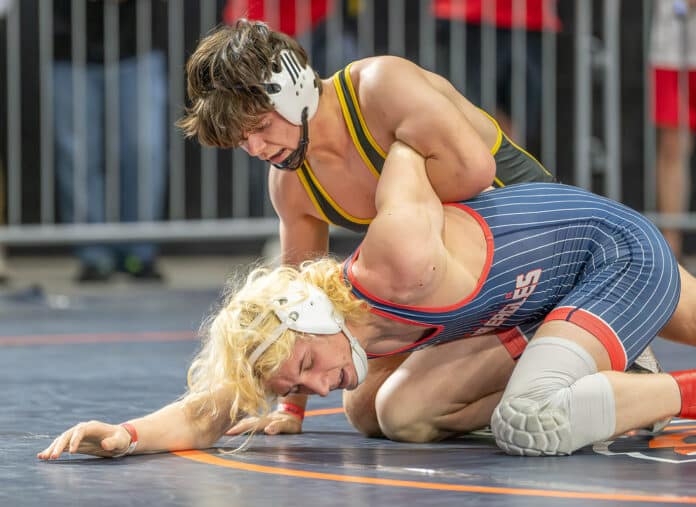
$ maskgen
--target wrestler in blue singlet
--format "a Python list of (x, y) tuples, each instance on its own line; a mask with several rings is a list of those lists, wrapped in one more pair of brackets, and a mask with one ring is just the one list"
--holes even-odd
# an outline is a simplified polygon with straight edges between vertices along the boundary
[(677, 263), (668, 245), (656, 227), (643, 216), (626, 206), (578, 188), (559, 184), (529, 183), (492, 190), (470, 200), (452, 204), (477, 219), (481, 225), (488, 245), (487, 259), (476, 289), (459, 303), (443, 308), (408, 307), (383, 301), (369, 294), (353, 278), (351, 268), (359, 252), (359, 248), (344, 265), (344, 276), (352, 283), (354, 295), (369, 302), (374, 309), (386, 317), (433, 327), (432, 333), (410, 346), (390, 353), (409, 351), (469, 336), (496, 333), (514, 357), (521, 353), (527, 341), (543, 321), (564, 320), (572, 322), (595, 335), (608, 350), (613, 370), (626, 370), (670, 318), (678, 303), (680, 282)]

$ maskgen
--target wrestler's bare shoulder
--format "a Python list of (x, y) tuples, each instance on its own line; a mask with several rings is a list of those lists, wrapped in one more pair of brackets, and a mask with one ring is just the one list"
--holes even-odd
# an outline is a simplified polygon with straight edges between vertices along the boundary
[(351, 82), (356, 89), (367, 91), (377, 91), (382, 94), (383, 88), (402, 81), (405, 75), (426, 75), (426, 71), (412, 62), (403, 58), (389, 55), (370, 57), (355, 61), (351, 64), (350, 71)]

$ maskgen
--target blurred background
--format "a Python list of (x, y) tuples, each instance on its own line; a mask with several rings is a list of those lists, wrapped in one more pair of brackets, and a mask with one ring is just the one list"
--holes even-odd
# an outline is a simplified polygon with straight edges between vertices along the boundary
[[(314, 68), (325, 77), (352, 60), (376, 54), (400, 55), (445, 76), (472, 101), (496, 116), (513, 140), (525, 146), (564, 182), (586, 187), (644, 212), (667, 232), (674, 250), (690, 270), (696, 268), (696, 220), (691, 189), (691, 148), (696, 106), (696, 79), (692, 79), (696, 42), (695, 1), (651, 0), (0, 0), (0, 279), (9, 292), (33, 284), (76, 286), (89, 282), (128, 284), (144, 281), (177, 285), (219, 286), (235, 265), (264, 255), (273, 258), (277, 223), (266, 191), (267, 167), (238, 150), (214, 150), (184, 139), (174, 125), (186, 104), (184, 65), (200, 38), (214, 27), (242, 16), (261, 20), (296, 37), (308, 51)], [(338, 254), (348, 252), (358, 238), (335, 230), (331, 249)]]

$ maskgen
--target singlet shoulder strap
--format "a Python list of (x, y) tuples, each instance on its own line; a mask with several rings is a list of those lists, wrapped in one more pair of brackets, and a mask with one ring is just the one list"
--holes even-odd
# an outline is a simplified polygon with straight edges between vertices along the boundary
[(308, 162), (305, 160), (301, 167), (297, 171), (298, 177), (308, 196), (324, 221), (328, 223), (346, 228), (355, 232), (366, 232), (368, 226), (372, 219), (370, 218), (359, 218), (352, 215), (341, 208), (327, 192), (316, 178)]
[(380, 175), (386, 154), (370, 133), (363, 117), (350, 76), (351, 63), (334, 75), (333, 80), (342, 111), (343, 116), (353, 141), (364, 162), (377, 178)]

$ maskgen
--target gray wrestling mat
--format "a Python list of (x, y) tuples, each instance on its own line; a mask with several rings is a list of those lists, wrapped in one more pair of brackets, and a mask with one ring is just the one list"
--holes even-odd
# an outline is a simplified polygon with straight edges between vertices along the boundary
[[(62, 431), (80, 420), (99, 419), (115, 423), (147, 413), (175, 399), (184, 391), (186, 368), (196, 349), (194, 331), (218, 295), (214, 291), (135, 287), (107, 288), (78, 296), (47, 294), (36, 288), (0, 296), (0, 376), (3, 386), (3, 409), (0, 413), (0, 506), (201, 506), (356, 505), (579, 506), (696, 504), (696, 422), (676, 421), (661, 436), (633, 435), (561, 458), (519, 458), (504, 455), (485, 432), (437, 444), (415, 445), (363, 438), (350, 427), (340, 410), (340, 393), (310, 400), (304, 435), (254, 438), (248, 451), (230, 456), (215, 449), (130, 457), (114, 460), (69, 455), (55, 462), (42, 462), (34, 456)], [(668, 370), (695, 367), (696, 350), (659, 341), (654, 348)], [(219, 441), (220, 449), (230, 449), (240, 441)]]

